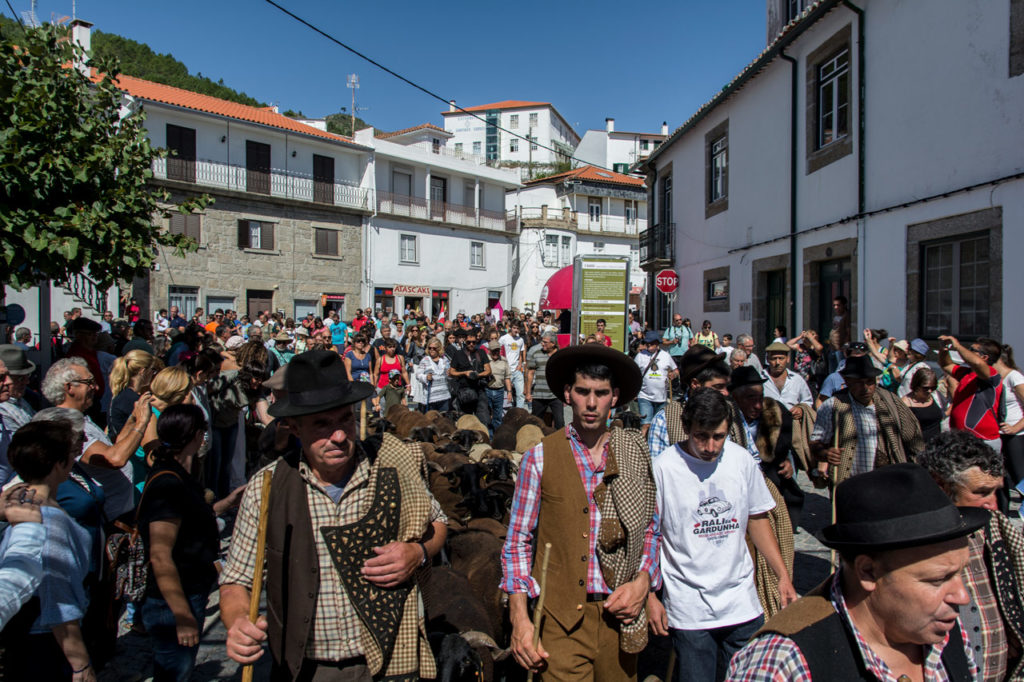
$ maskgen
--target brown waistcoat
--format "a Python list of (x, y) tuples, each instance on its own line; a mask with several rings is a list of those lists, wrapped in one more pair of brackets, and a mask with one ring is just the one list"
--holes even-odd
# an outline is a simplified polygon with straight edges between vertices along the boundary
[(544, 547), (549, 541), (552, 545), (548, 568), (544, 610), (568, 631), (583, 619), (583, 605), (586, 601), (587, 572), (589, 558), (590, 504), (564, 430), (560, 429), (543, 440), (544, 455), (540, 491), (541, 495), (536, 532), (537, 551), (533, 566), (533, 577), (539, 580)]

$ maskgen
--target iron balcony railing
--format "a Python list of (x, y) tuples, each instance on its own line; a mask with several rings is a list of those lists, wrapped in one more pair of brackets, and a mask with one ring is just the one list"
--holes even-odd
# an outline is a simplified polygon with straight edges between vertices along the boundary
[(646, 220), (634, 218), (627, 220), (625, 216), (608, 215), (594, 216), (588, 213), (580, 213), (567, 208), (552, 208), (543, 206), (541, 207), (520, 207), (507, 212), (510, 231), (514, 231), (513, 226), (521, 225), (525, 227), (552, 227), (591, 232), (609, 233), (623, 235), (637, 235), (645, 229), (647, 224)]
[(155, 178), (191, 182), (201, 186), (248, 192), (252, 193), (366, 210), (372, 210), (372, 191), (352, 183), (322, 180), (311, 175), (290, 170), (272, 169), (265, 171), (253, 171), (241, 166), (208, 160), (186, 160), (175, 158), (160, 158), (153, 161), (152, 170)]
[(97, 283), (83, 273), (70, 273), (60, 284), (73, 298), (100, 313), (107, 311), (107, 290), (101, 289)]
[(639, 240), (641, 265), (656, 261), (666, 261), (670, 263), (674, 262), (675, 248), (675, 223), (661, 223), (649, 227), (640, 233)]

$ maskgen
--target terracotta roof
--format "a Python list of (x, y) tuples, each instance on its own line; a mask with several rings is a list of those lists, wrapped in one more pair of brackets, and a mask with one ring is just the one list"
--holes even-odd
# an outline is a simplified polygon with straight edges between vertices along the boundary
[(794, 40), (818, 20), (837, 6), (841, 0), (811, 0), (799, 15), (795, 17), (782, 28), (769, 45), (736, 76), (708, 101), (704, 104), (651, 153), (645, 162), (652, 161), (667, 149), (684, 134), (698, 123), (716, 107), (738, 91), (750, 80), (754, 78), (776, 58), (782, 49)]
[(131, 96), (254, 123), (334, 141), (355, 144), (351, 138), (323, 131), (274, 112), (271, 107), (255, 107), (241, 104), (122, 74), (116, 80), (117, 86)]
[(393, 132), (380, 132), (375, 134), (375, 137), (379, 139), (384, 139), (401, 135), (420, 130), (432, 130), (447, 135), (452, 136), (453, 134), (431, 123), (426, 123), (417, 126), (404, 129)]
[(561, 182), (565, 180), (575, 180), (623, 185), (639, 188), (643, 187), (645, 183), (644, 179), (602, 169), (587, 165), (573, 170), (542, 178), (526, 181), (525, 186)]
[(452, 111), (444, 111), (441, 115), (458, 114), (464, 111), (473, 112), (492, 110), (540, 107), (547, 106), (552, 106), (547, 102), (536, 102), (513, 100), (506, 100), (504, 101), (488, 104), (466, 107)]

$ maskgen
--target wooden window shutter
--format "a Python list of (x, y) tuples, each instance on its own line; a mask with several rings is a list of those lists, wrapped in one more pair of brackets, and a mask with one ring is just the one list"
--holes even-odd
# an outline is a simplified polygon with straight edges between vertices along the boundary
[(198, 243), (200, 242), (201, 232), (201, 218), (199, 214), (192, 213), (183, 217), (184, 221), (184, 234)]
[(322, 255), (328, 254), (328, 238), (329, 234), (327, 230), (319, 229), (315, 229), (315, 254)]
[(327, 231), (328, 237), (328, 253), (335, 256), (339, 255), (338, 238), (338, 231), (331, 230)]
[(261, 222), (261, 249), (266, 250), (274, 250), (274, 224), (267, 222)]
[(238, 248), (249, 248), (249, 220), (238, 220)]
[(185, 216), (178, 212), (173, 212), (170, 217), (169, 233), (173, 235), (181, 235), (186, 234), (186, 227)]

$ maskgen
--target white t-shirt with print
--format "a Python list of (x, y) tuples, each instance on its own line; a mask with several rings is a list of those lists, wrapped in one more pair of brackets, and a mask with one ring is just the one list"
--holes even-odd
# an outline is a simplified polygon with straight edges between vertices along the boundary
[(706, 462), (687, 454), (677, 443), (652, 461), (661, 528), (660, 560), (664, 582), (664, 602), (670, 628), (692, 630), (731, 626), (752, 620), (763, 612), (757, 594), (754, 579), (754, 567), (745, 539), (749, 515), (770, 511), (775, 505), (760, 469), (747, 450), (728, 440), (721, 455), (715, 462)]
[(510, 372), (516, 371), (520, 369), (520, 358), (522, 351), (525, 346), (525, 341), (522, 336), (517, 338), (512, 336), (509, 332), (499, 338), (499, 342), (504, 350), (505, 355), (505, 359), (508, 363)]
[[(635, 362), (643, 374), (643, 383), (638, 397), (656, 403), (665, 402), (667, 398), (666, 380), (670, 371), (675, 370), (677, 366), (671, 355), (663, 350), (658, 350), (655, 362), (651, 364), (652, 356), (644, 353), (638, 353), (635, 358)], [(650, 370), (645, 372), (650, 364)]]

